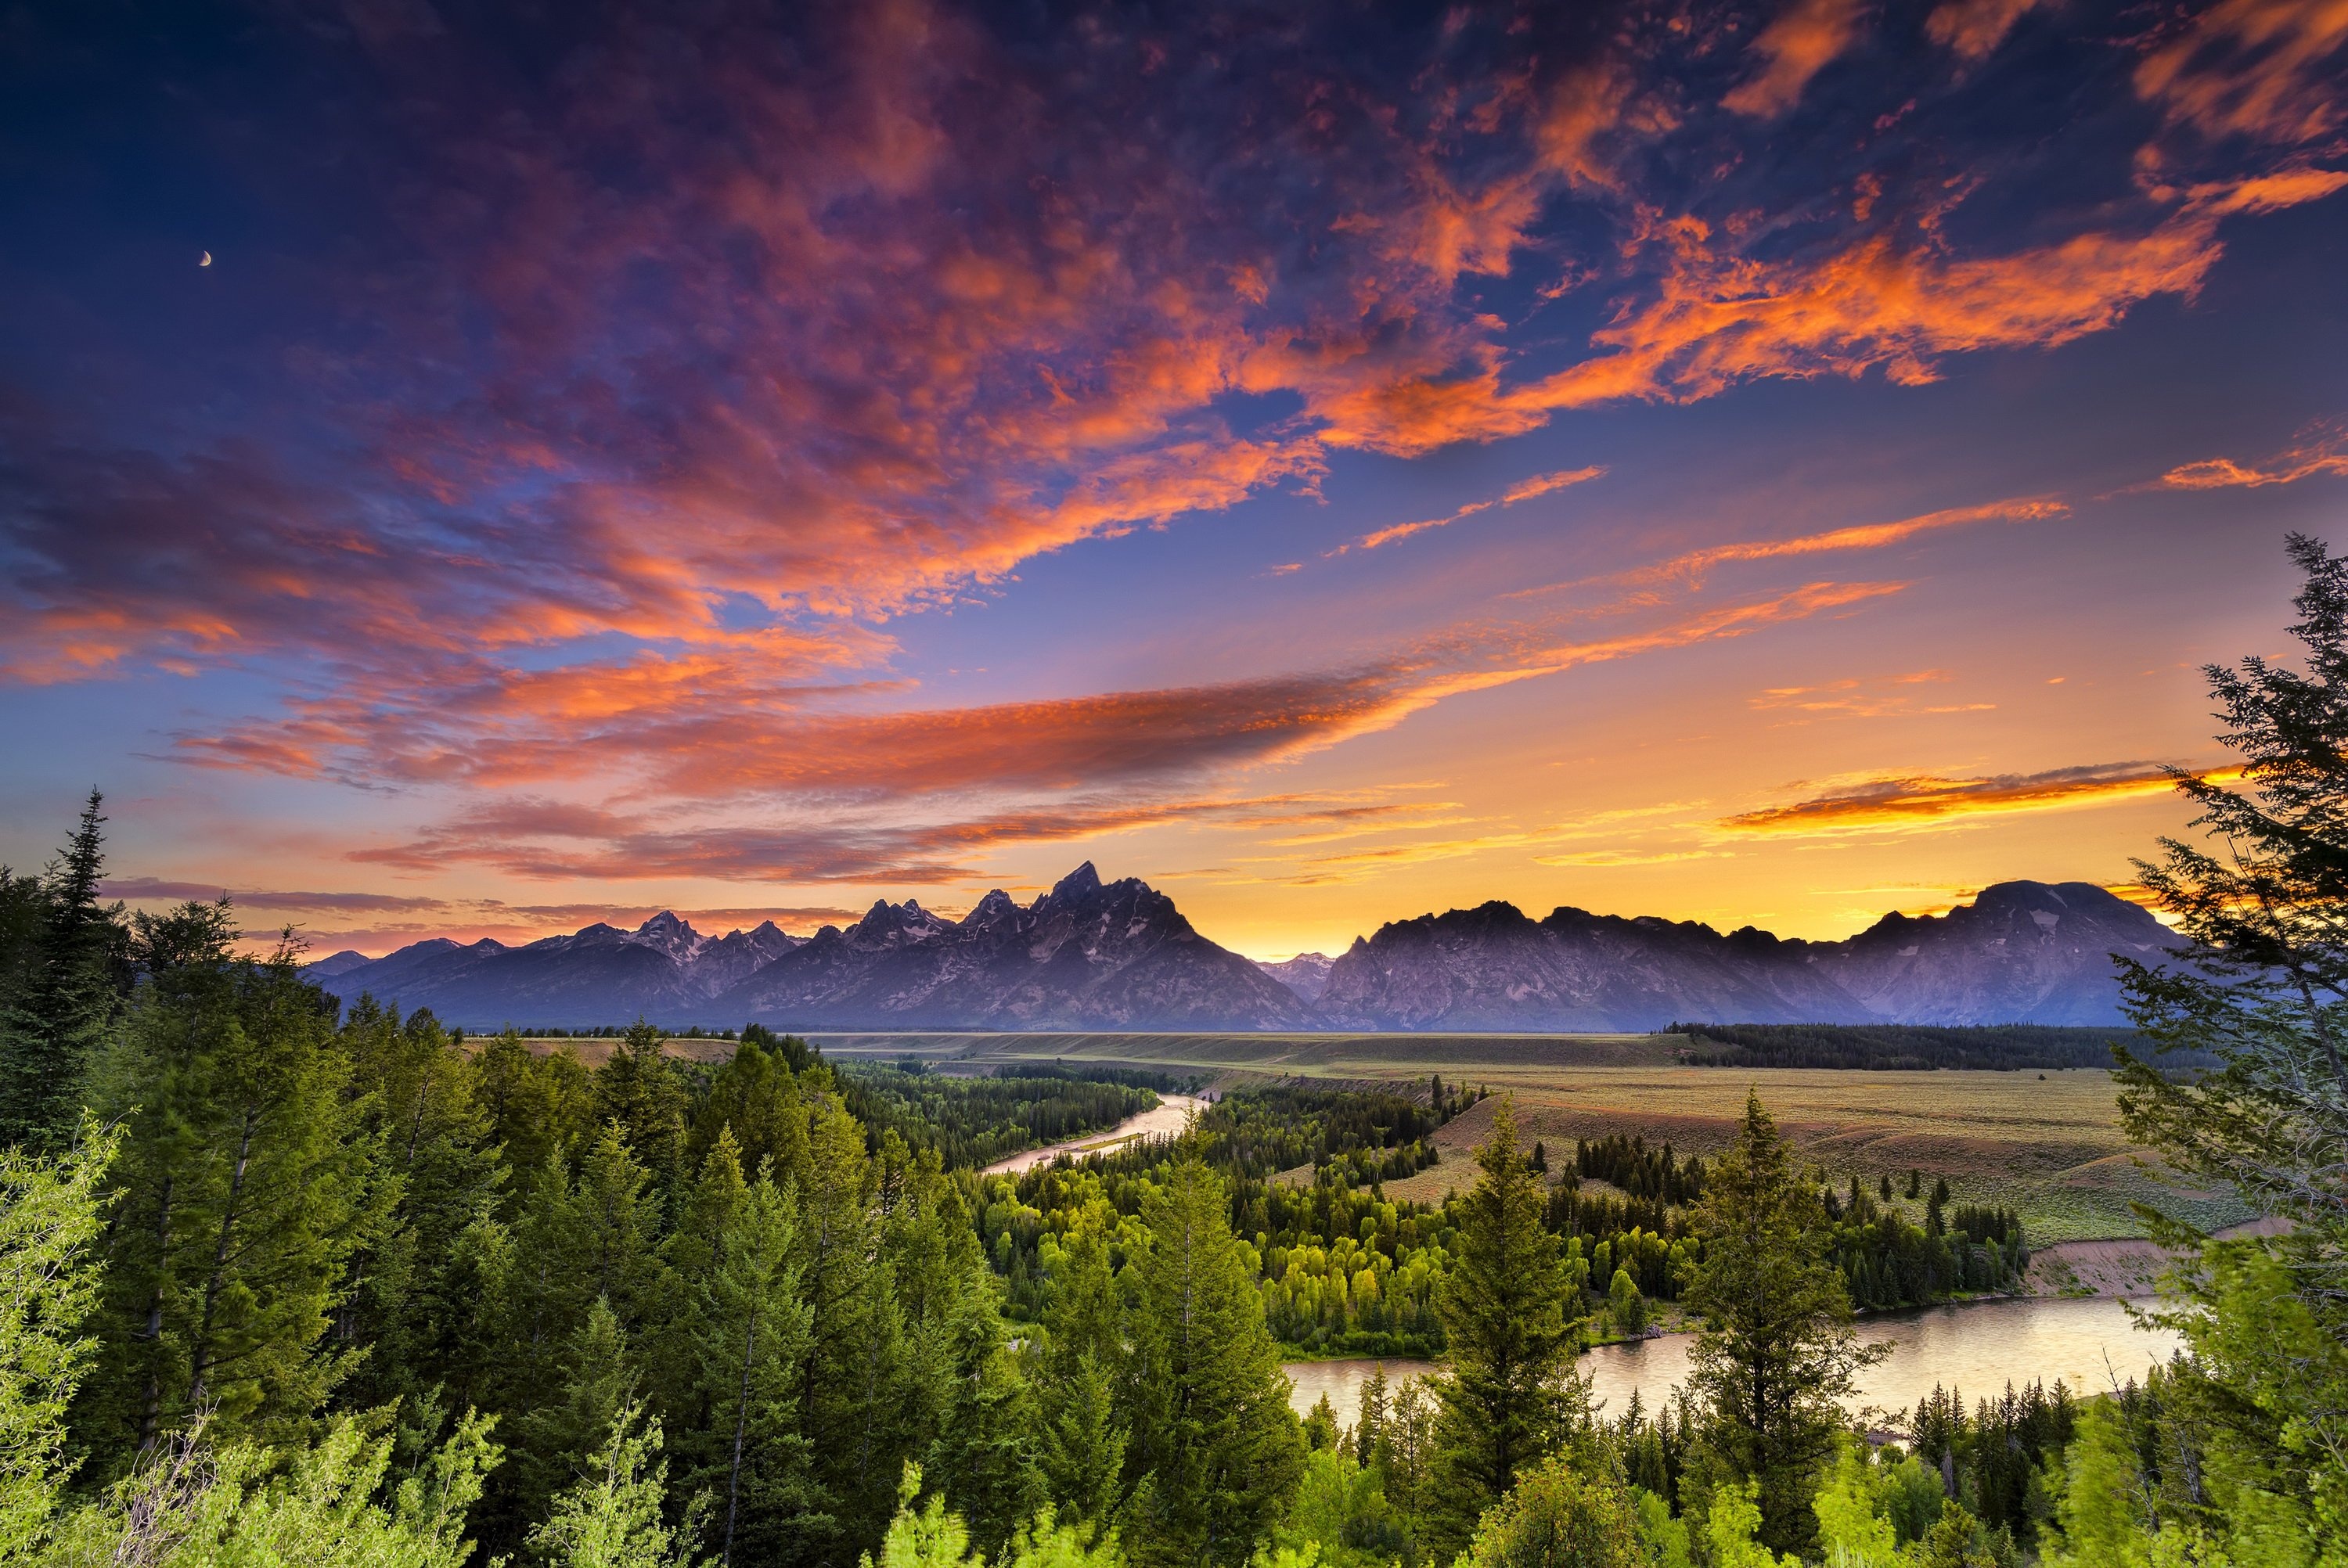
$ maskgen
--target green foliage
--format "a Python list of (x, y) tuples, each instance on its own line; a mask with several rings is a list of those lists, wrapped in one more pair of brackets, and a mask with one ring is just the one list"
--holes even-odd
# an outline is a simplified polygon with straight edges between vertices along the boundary
[(1706, 1321), (1691, 1352), (1690, 1387), (1709, 1415), (1704, 1442), (1709, 1460), (1731, 1479), (1757, 1483), (1762, 1540), (1772, 1551), (1807, 1544), (1816, 1522), (1804, 1503), (1818, 1467), (1829, 1457), (1843, 1418), (1835, 1401), (1853, 1392), (1855, 1371), (1883, 1353), (1859, 1345), (1849, 1326), (1852, 1311), (1840, 1273), (1826, 1259), (1827, 1228), (1818, 1194), (1793, 1167), (1790, 1153), (1754, 1093), (1738, 1143), (1715, 1163), (1695, 1225), (1703, 1244), (1702, 1260), (1684, 1298)]
[(116, 1153), (119, 1131), (86, 1124), (81, 1138), (54, 1161), (0, 1149), (0, 1563), (18, 1560), (44, 1532), (66, 1478), (64, 1416), (96, 1346), (80, 1329), (98, 1297), (99, 1281), (92, 1254), (107, 1202), (98, 1187)]
[(1519, 1147), (1511, 1102), (1501, 1100), (1488, 1137), (1477, 1152), (1479, 1179), (1463, 1202), (1457, 1261), (1446, 1279), (1440, 1304), (1450, 1350), (1448, 1371), (1433, 1384), (1441, 1412), (1437, 1432), (1454, 1537), (1464, 1537), (1478, 1514), (1514, 1485), (1519, 1471), (1550, 1449), (1569, 1430), (1584, 1393), (1570, 1371), (1577, 1327), (1568, 1306), (1579, 1304), (1563, 1248), (1543, 1225), (1544, 1193)]
[(474, 1558), (475, 1542), (465, 1534), (467, 1517), (499, 1455), (485, 1418), (470, 1417), (409, 1473), (392, 1480), (393, 1440), (369, 1435), (366, 1423), (345, 1418), (329, 1422), (316, 1445), (283, 1452), (240, 1443), (215, 1449), (201, 1426), (168, 1437), (136, 1469), (98, 1499), (64, 1517), (40, 1562), (47, 1568), (93, 1568), (138, 1563), (142, 1568), (461, 1568)]
[(327, 1334), (352, 1293), (353, 1264), (383, 1240), (400, 1185), (382, 1166), (383, 1141), (321, 995), (300, 979), (289, 947), (261, 961), (229, 956), (226, 930), (212, 929), (209, 941), (145, 981), (101, 1070), (101, 1111), (126, 1129), (115, 1173), (123, 1192), (108, 1237), (101, 1354), (75, 1424), (116, 1463), (167, 1430), (209, 1410), (222, 1436), (288, 1437), (300, 1431), (357, 1359), (355, 1348)]
[(119, 906), (100, 907), (97, 897), (105, 865), (100, 794), (93, 788), (74, 832), (41, 878), (17, 877), (0, 866), (0, 1146), (54, 1153), (72, 1139), (86, 1099), (88, 1075), (108, 1028), (119, 1010), (130, 981), (131, 933)]
[(1139, 1563), (1243, 1563), (1290, 1494), (1303, 1468), (1305, 1446), (1289, 1405), (1276, 1343), (1265, 1327), (1251, 1261), (1230, 1228), (1222, 1184), (1200, 1163), (1186, 1160), (1143, 1204), (1148, 1242), (1137, 1264), (1133, 1368), (1136, 1417), (1129, 1463), (1147, 1478), (1131, 1509), (1133, 1547)]
[(615, 1415), (602, 1447), (592, 1456), (576, 1482), (555, 1499), (550, 1517), (530, 1534), (533, 1553), (550, 1568), (686, 1568), (696, 1562), (691, 1547), (706, 1507), (706, 1497), (696, 1498), (681, 1526), (674, 1529), (663, 1519), (666, 1473), (660, 1422), (631, 1400)]
[[(2308, 1518), (2330, 1539), (2348, 1538), (2348, 1402), (2338, 1347), (2348, 1342), (2348, 1204), (2337, 1174), (2348, 1162), (2348, 563), (2312, 538), (2292, 535), (2288, 548), (2304, 580), (2296, 603), (2303, 670), (2253, 658), (2205, 671), (2224, 726), (2219, 738), (2241, 759), (2239, 789), (2212, 775), (2174, 775), (2209, 845), (2164, 838), (2160, 862), (2138, 862), (2141, 877), (2195, 946), (2162, 968), (2122, 962), (2125, 1005), (2154, 1049), (2143, 1056), (2121, 1052), (2121, 1110), (2127, 1131), (2181, 1171), (2231, 1186), (2259, 1213), (2289, 1222), (2286, 1234), (2219, 1246), (2173, 1282), (2184, 1306), (2177, 1316), (2217, 1386), (2242, 1397), (2212, 1441), (2222, 1468)], [(2214, 1056), (2219, 1070), (2186, 1077), (2161, 1070), (2181, 1053)]]
[(1766, 1527), (1762, 1501), (1766, 1487), (1757, 1480), (1749, 1479), (1717, 1486), (1712, 1492), (1704, 1520), (1704, 1538), (1711, 1568), (1800, 1568), (1799, 1559), (1789, 1553), (1780, 1558), (1759, 1539)]
[(1317, 1562), (1330, 1568), (1370, 1568), (1394, 1560), (1405, 1543), (1403, 1526), (1385, 1497), (1380, 1471), (1373, 1465), (1364, 1465), (1350, 1453), (1323, 1447), (1309, 1454), (1294, 1498), (1272, 1539), (1274, 1549), (1315, 1549)]
[[(960, 1515), (948, 1510), (944, 1495), (934, 1493), (917, 1511), (915, 1504), (922, 1491), (922, 1468), (908, 1461), (899, 1491), (899, 1505), (881, 1542), (877, 1568), (985, 1568), (987, 1559), (971, 1550), (971, 1537)], [(1114, 1537), (1101, 1536), (1090, 1527), (1061, 1522), (1048, 1506), (1014, 1532), (1004, 1552), (996, 1560), (996, 1568), (1122, 1568), (1125, 1559)], [(875, 1558), (868, 1552), (860, 1560), (863, 1568), (875, 1568)]]
[(868, 1125), (898, 1131), (912, 1147), (935, 1149), (948, 1170), (980, 1167), (1008, 1154), (1104, 1130), (1159, 1102), (1149, 1087), (1084, 1077), (1069, 1070), (1000, 1069), (990, 1078), (962, 1078), (881, 1066), (859, 1066), (845, 1075), (859, 1097), (855, 1107)]
[(1644, 1332), (1648, 1317), (1647, 1304), (1628, 1269), (1617, 1267), (1609, 1289), (1609, 1312), (1615, 1327), (1622, 1334), (1635, 1336)]
[(1623, 1488), (1610, 1478), (1583, 1471), (1564, 1457), (1554, 1455), (1528, 1471), (1498, 1504), (1485, 1513), (1461, 1562), (1465, 1568), (1648, 1568), (1650, 1559), (1638, 1510)]

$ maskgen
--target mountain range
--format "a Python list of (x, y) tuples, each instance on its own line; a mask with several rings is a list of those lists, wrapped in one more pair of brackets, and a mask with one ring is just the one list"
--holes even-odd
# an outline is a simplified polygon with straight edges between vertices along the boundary
[(433, 938), (373, 960), (351, 951), (316, 961), (307, 971), (342, 997), (366, 994), (469, 1028), (603, 1025), (645, 1017), (670, 1027), (728, 1027), (754, 1020), (789, 1030), (1209, 1030), (1642, 1031), (1673, 1021), (2106, 1025), (2121, 1021), (2111, 954), (2154, 959), (2179, 940), (2143, 909), (2091, 883), (2001, 882), (1941, 917), (1892, 915), (1839, 942), (1780, 938), (1747, 926), (1725, 935), (1708, 925), (1559, 908), (1538, 922), (1504, 901), (1388, 923), (1334, 959), (1313, 952), (1277, 964), (1256, 964), (1202, 938), (1168, 897), (1134, 877), (1104, 884), (1089, 861), (1025, 907), (998, 888), (955, 921), (906, 902), (879, 901), (856, 923), (796, 938), (768, 923), (711, 939), (666, 911), (630, 932), (605, 924), (520, 946)]

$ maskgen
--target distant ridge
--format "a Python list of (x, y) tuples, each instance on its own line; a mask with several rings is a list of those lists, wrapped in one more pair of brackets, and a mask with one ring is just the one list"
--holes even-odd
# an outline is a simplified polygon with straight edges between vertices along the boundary
[(2151, 960), (2180, 942), (2147, 911), (2093, 884), (2012, 881), (1986, 887), (1972, 903), (1935, 917), (1888, 914), (1863, 933), (1838, 942), (1783, 939), (1748, 926), (1725, 935), (1701, 923), (1602, 916), (1562, 907), (1537, 923), (1506, 902), (1391, 923), (1334, 961), (1317, 1008), (1332, 1024), (1369, 1030), (1652, 1031), (1679, 1019), (1736, 1023), (1846, 1023), (2112, 1025), (2122, 1021), (2113, 954)]
[(786, 1029), (1285, 1031), (1319, 1029), (1418, 1031), (1639, 1032), (1683, 1020), (1755, 1024), (1838, 1023), (2113, 1025), (2121, 1021), (2111, 954), (2151, 959), (2179, 941), (2147, 913), (2090, 883), (2001, 882), (1943, 917), (1889, 916), (1841, 942), (1782, 939), (1749, 926), (1725, 934), (1702, 924), (1558, 909), (1538, 922), (1505, 901), (1389, 923), (1333, 960), (1317, 953), (1260, 966), (1200, 936), (1168, 897), (1133, 877), (1105, 884), (1088, 861), (1025, 907), (998, 888), (955, 921), (906, 902), (879, 901), (856, 923), (796, 938), (768, 923), (712, 939), (665, 910), (632, 932), (603, 924), (525, 945), (427, 939), (373, 961), (348, 951), (317, 961), (307, 971), (345, 999), (365, 994), (470, 1029), (611, 1024), (643, 1016), (669, 1026), (729, 1027), (754, 1020)]

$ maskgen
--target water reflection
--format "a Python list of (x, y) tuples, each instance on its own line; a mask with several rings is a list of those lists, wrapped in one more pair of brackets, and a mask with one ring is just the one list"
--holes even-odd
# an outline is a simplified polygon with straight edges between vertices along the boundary
[[(2168, 1358), (2183, 1342), (2173, 1331), (2142, 1327), (2129, 1317), (2126, 1304), (2114, 1300), (2033, 1298), (1941, 1307), (1861, 1320), (1865, 1338), (1892, 1343), (1891, 1356), (1864, 1374), (1852, 1408), (1910, 1409), (1937, 1384), (1953, 1388), (1970, 1400), (2032, 1381), (2065, 1381), (2075, 1393), (2105, 1392)], [(1635, 1389), (1650, 1412), (1686, 1377), (1690, 1336), (1677, 1335), (1595, 1349), (1580, 1361), (1607, 1417), (1621, 1415)], [(1292, 1406), (1303, 1414), (1325, 1390), (1343, 1425), (1358, 1419), (1359, 1388), (1375, 1364), (1366, 1359), (1290, 1364)], [(1386, 1361), (1389, 1384), (1432, 1369), (1426, 1361)]]

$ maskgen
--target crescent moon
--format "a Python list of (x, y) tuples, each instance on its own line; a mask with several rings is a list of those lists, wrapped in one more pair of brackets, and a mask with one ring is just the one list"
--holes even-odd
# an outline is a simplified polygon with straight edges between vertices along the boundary
[(212, 259), (209, 251), (204, 251), (201, 255), (199, 263), (200, 267), (210, 267), (212, 263)]

